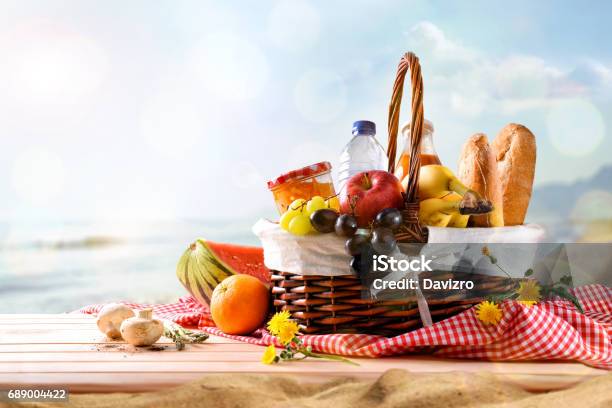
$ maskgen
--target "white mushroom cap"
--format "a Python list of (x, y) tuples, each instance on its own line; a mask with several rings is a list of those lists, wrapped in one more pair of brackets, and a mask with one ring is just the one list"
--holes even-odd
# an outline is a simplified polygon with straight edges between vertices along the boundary
[(138, 317), (135, 317), (127, 319), (122, 323), (120, 329), (123, 339), (130, 344), (136, 346), (148, 346), (154, 344), (162, 336), (164, 328), (163, 324), (160, 320), (154, 319), (152, 309), (145, 309), (138, 312)]
[(122, 304), (116, 304), (114, 303), (104, 306), (98, 314), (97, 323), (99, 330), (110, 338), (115, 339), (121, 337), (120, 328), (122, 322), (127, 319), (135, 316), (135, 315), (132, 309)]

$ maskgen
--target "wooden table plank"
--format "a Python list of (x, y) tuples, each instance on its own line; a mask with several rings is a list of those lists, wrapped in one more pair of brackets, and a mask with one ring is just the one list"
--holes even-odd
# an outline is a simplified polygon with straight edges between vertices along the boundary
[[(297, 364), (264, 365), (260, 363), (261, 350), (254, 350), (250, 353), (226, 353), (227, 360), (220, 359), (199, 361), (174, 361), (172, 357), (162, 357), (163, 352), (140, 353), (150, 357), (135, 361), (129, 358), (104, 361), (95, 361), (81, 360), (74, 354), (69, 355), (70, 361), (36, 361), (0, 362), (0, 372), (12, 372), (17, 373), (30, 372), (34, 373), (57, 372), (80, 372), (84, 373), (97, 372), (157, 372), (161, 373), (172, 372), (239, 372), (243, 371), (264, 373), (284, 371), (293, 372), (307, 371), (324, 373), (328, 371), (344, 371), (348, 374), (368, 372), (381, 372), (391, 368), (400, 368), (418, 372), (479, 371), (506, 374), (535, 374), (588, 375), (605, 374), (604, 370), (591, 369), (585, 366), (576, 366), (571, 364), (515, 363), (473, 362), (461, 360), (434, 359), (430, 357), (414, 357), (375, 359), (358, 358), (351, 359), (359, 364), (359, 366), (349, 365), (344, 363), (317, 359), (304, 360)], [(226, 364), (226, 362), (243, 361), (239, 364)]]
[[(191, 349), (187, 351), (178, 351), (171, 346), (162, 352), (153, 352), (139, 351), (135, 352), (95, 350), (65, 352), (67, 351), (51, 352), (25, 353), (16, 352), (0, 354), (0, 366), (4, 370), (10, 370), (11, 366), (4, 363), (22, 364), (27, 363), (53, 363), (58, 362), (65, 363), (122, 362), (153, 362), (157, 363), (180, 362), (258, 362), (264, 349), (252, 346), (243, 349), (238, 353), (234, 350), (220, 350), (216, 346), (205, 349)], [(453, 364), (453, 368), (463, 371), (485, 371), (512, 374), (557, 374), (561, 372), (566, 375), (591, 375), (604, 374), (604, 370), (597, 370), (581, 365), (560, 362), (556, 363), (518, 362), (511, 363), (477, 362), (458, 360), (433, 359), (429, 356), (407, 356), (403, 357), (390, 357), (379, 359), (351, 359), (364, 367), (373, 367), (377, 370), (382, 366), (396, 368), (408, 368), (412, 370), (422, 371), (428, 369), (437, 372), (445, 372), (449, 370), (449, 364)], [(271, 367), (266, 371), (275, 371), (276, 367)], [(318, 363), (332, 364), (325, 362), (314, 360)], [(263, 371), (266, 367), (257, 367)], [(44, 372), (32, 369), (32, 372)], [(96, 367), (92, 365), (90, 369)]]
[(495, 362), (440, 359), (429, 356), (410, 356), (375, 359), (352, 359), (361, 365), (356, 367), (341, 363), (311, 359), (299, 362), (267, 366), (260, 362), (262, 347), (212, 335), (205, 344), (189, 345), (185, 351), (177, 351), (168, 339), (162, 339), (159, 344), (166, 350), (155, 352), (129, 346), (122, 342), (110, 341), (97, 331), (93, 316), (77, 315), (20, 315), (0, 315), (0, 388), (17, 385), (60, 385), (69, 387), (73, 392), (114, 391), (147, 391), (180, 384), (213, 373), (293, 374), (305, 381), (323, 381), (342, 376), (371, 379), (392, 368), (400, 368), (423, 373), (437, 373), (458, 371), (473, 372), (488, 371), (506, 381), (512, 382), (531, 390), (546, 390), (564, 388), (606, 372), (577, 363), (559, 362)]
[[(262, 354), (263, 350), (243, 350), (239, 353), (232, 351), (220, 351), (216, 347), (207, 351), (174, 352), (172, 348), (168, 347), (168, 349), (161, 352), (108, 352), (104, 351), (92, 352), (83, 352), (79, 353), (73, 352), (29, 353), (4, 353), (0, 354), (0, 367), (5, 368), (2, 363), (22, 363), (31, 362), (40, 363), (63, 362), (129, 362), (133, 361), (142, 362), (147, 362), (156, 361), (161, 363), (176, 362), (196, 362), (219, 361), (231, 362), (250, 361), (259, 361)], [(153, 358), (151, 354), (155, 355)]]
[[(72, 330), (69, 329), (70, 325), (63, 324), (57, 324), (58, 330), (54, 329), (56, 325), (52, 324), (18, 325), (8, 325), (1, 328), (0, 333), (0, 345), (13, 344), (70, 343), (83, 344), (104, 344), (109, 342), (105, 335), (98, 330), (93, 319), (87, 324), (82, 324), (74, 325)], [(240, 343), (239, 341), (223, 337), (217, 337), (208, 341), (214, 343)], [(168, 339), (162, 338), (159, 342), (164, 343), (170, 342)]]
[(0, 322), (12, 322), (17, 323), (26, 320), (35, 320), (45, 322), (50, 320), (67, 321), (90, 320), (95, 319), (96, 315), (95, 314), (73, 313), (65, 313), (63, 314), (0, 314)]
[[(126, 351), (119, 348), (102, 347), (110, 344), (90, 343), (92, 344), (66, 343), (26, 343), (24, 344), (8, 344), (0, 345), (0, 353), (13, 353), (17, 352), (26, 354), (33, 353), (60, 352), (75, 352), (75, 353), (96, 351), (94, 352), (107, 352), (122, 353)], [(232, 343), (216, 343), (214, 338), (211, 337), (207, 343), (201, 344), (189, 345), (187, 351), (182, 351), (183, 353), (201, 349), (210, 349), (212, 344), (214, 344), (214, 350), (223, 351), (248, 351), (257, 346), (240, 342)], [(168, 342), (161, 344), (168, 348), (163, 352), (174, 352), (175, 350), (173, 345)], [(110, 343), (111, 346), (116, 343)]]
[(0, 320), (11, 320), (34, 319), (47, 319), (51, 318), (56, 319), (67, 319), (65, 318), (75, 319), (94, 316), (94, 314), (80, 313), (31, 313), (29, 314), (26, 313), (22, 314), (0, 314)]
[(26, 325), (37, 326), (52, 326), (50, 325), (61, 327), (62, 325), (67, 326), (74, 326), (83, 325), (90, 326), (92, 321), (91, 317), (86, 319), (75, 320), (59, 319), (49, 319), (45, 320), (37, 319), (11, 320), (0, 321), (0, 327), (5, 328), (13, 328), (16, 326), (22, 326)]

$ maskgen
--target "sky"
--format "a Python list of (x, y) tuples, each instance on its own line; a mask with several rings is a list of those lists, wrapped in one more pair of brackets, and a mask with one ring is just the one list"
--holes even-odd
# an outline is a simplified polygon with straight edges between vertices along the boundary
[[(435, 124), (434, 144), (444, 164), (455, 170), (462, 143), (472, 134), (483, 131), (492, 139), (507, 122), (523, 123), (536, 134), (538, 149), (536, 184), (570, 182), (593, 175), (600, 167), (612, 164), (612, 54), (610, 50), (612, 3), (549, 1), (290, 1), (52, 1), (0, 1), (0, 183), (0, 220), (77, 219), (115, 220), (255, 217), (274, 214), (274, 204), (265, 182), (286, 171), (327, 159), (336, 167), (341, 149), (350, 139), (352, 121), (365, 118), (377, 122), (379, 140), (386, 145), (386, 115), (397, 63), (402, 53), (413, 50), (420, 58), (424, 77), (425, 116)], [(408, 101), (404, 101), (401, 122), (409, 120)]]

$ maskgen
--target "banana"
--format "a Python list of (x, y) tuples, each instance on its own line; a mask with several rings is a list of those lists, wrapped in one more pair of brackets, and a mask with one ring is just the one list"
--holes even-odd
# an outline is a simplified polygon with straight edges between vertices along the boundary
[[(419, 219), (422, 224), (431, 226), (465, 228), (471, 214), (484, 214), (492, 211), (493, 207), (490, 201), (484, 199), (476, 192), (465, 186), (447, 167), (440, 165), (427, 165), (421, 167), (418, 186), (420, 203)], [(405, 190), (409, 177), (405, 177), (401, 182)]]
[(467, 187), (453, 174), (451, 170), (444, 166), (440, 165), (427, 165), (421, 167), (418, 185), (419, 189), (419, 199), (425, 199), (439, 197), (439, 195), (445, 191), (450, 191), (458, 193), (460, 196), (464, 196), (467, 191), (472, 191)]
[(425, 220), (419, 221), (424, 225), (436, 227), (447, 227), (452, 219), (452, 215), (440, 212), (436, 212), (431, 215)]
[(463, 197), (455, 193), (446, 194), (442, 193), (438, 197), (426, 199), (420, 202), (419, 215), (419, 220), (423, 225), (438, 226), (446, 226), (463, 227), (467, 226), (467, 222), (470, 214), (482, 214), (492, 211), (492, 204), (486, 200), (478, 199), (473, 192), (467, 191)]
[[(453, 213), (452, 217), (446, 227), (459, 228), (466, 228), (470, 217), (470, 215), (463, 215), (458, 212), (457, 213)], [(452, 192), (446, 192), (441, 198), (445, 200), (454, 202), (461, 201), (462, 197), (458, 193)]]
[(440, 227), (446, 227), (450, 222), (454, 214), (459, 214), (459, 203), (443, 199), (444, 198), (430, 198), (420, 202), (419, 215), (419, 222), (424, 225)]

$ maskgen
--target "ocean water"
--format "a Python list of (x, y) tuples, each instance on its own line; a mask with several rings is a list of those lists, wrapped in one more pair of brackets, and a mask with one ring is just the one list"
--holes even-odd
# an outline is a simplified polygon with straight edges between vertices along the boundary
[(251, 233), (252, 220), (242, 222), (187, 220), (149, 223), (96, 222), (0, 223), (0, 313), (55, 313), (68, 312), (89, 304), (123, 300), (152, 303), (170, 303), (187, 294), (175, 275), (176, 264), (184, 251), (195, 238), (204, 237), (210, 240), (249, 245), (258, 245), (258, 239)]

